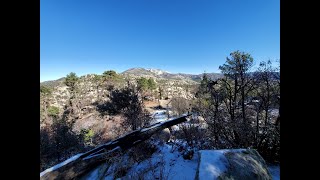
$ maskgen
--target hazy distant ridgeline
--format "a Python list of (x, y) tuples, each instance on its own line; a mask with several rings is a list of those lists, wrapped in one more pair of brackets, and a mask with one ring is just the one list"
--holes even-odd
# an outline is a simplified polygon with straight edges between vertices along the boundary
[[(201, 81), (201, 77), (202, 78), (204, 73), (200, 74), (196, 74), (176, 73), (170, 73), (166, 71), (158, 69), (154, 69), (136, 68), (131, 68), (119, 74), (126, 76), (141, 77), (149, 77), (166, 79), (177, 80), (186, 80), (191, 82), (192, 83), (197, 82), (197, 83)], [(50, 87), (54, 87), (63, 83), (64, 79), (64, 77), (61, 78), (56, 80), (45, 81), (40, 83), (41, 85), (45, 85)], [(209, 79), (214, 80), (224, 77), (222, 73), (205, 73)], [(275, 76), (277, 74), (278, 77), (280, 77), (280, 73), (278, 72), (274, 72)]]
[[(201, 74), (195, 74), (175, 73), (170, 73), (166, 71), (158, 69), (154, 69), (136, 68), (131, 68), (119, 74), (126, 76), (130, 75), (134, 77), (138, 76), (139, 77), (148, 77), (159, 78), (177, 80), (186, 80), (191, 81), (200, 82), (203, 75), (203, 73)], [(59, 85), (62, 81), (63, 83), (64, 78), (62, 76), (62, 78), (55, 80), (45, 81), (41, 83), (42, 85), (53, 86)], [(223, 76), (223, 74), (219, 73), (206, 73), (209, 78), (213, 80), (224, 77)]]

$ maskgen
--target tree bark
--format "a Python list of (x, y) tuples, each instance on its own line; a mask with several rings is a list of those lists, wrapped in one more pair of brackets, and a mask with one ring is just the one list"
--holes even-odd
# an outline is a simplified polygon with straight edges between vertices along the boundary
[(172, 120), (154, 124), (150, 126), (134, 131), (115, 140), (108, 143), (104, 144), (85, 153), (81, 155), (75, 160), (68, 163), (52, 171), (47, 172), (40, 177), (41, 180), (48, 179), (72, 179), (77, 178), (87, 172), (91, 170), (95, 167), (114, 155), (115, 152), (124, 151), (140, 143), (149, 138), (154, 134), (164, 129), (183, 122), (187, 121), (186, 117), (191, 115), (190, 113), (189, 115), (180, 117)]

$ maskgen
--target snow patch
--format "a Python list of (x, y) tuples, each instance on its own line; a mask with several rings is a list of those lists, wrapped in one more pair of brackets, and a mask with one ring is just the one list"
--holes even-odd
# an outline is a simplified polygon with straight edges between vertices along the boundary
[[(157, 145), (158, 149), (151, 157), (139, 163), (135, 163), (129, 170), (124, 178), (125, 179), (137, 179), (138, 176), (142, 174), (145, 179), (161, 179), (161, 172), (162, 174), (162, 178), (166, 179), (175, 180), (185, 179), (186, 180), (192, 180), (196, 179), (197, 173), (197, 169), (199, 179), (215, 179), (227, 170), (228, 161), (224, 154), (227, 152), (241, 152), (246, 149), (232, 149), (210, 150), (203, 150), (197, 151), (200, 153), (194, 153), (192, 160), (185, 160), (179, 151), (173, 149), (172, 144), (167, 144), (165, 143), (161, 145)], [(274, 180), (280, 180), (280, 166), (268, 166)], [(86, 179), (90, 180), (93, 179), (97, 179), (99, 173), (98, 168), (89, 173)], [(105, 180), (114, 179), (112, 169), (117, 167), (110, 167), (104, 178)], [(181, 146), (187, 145), (185, 141), (177, 139), (176, 144), (183, 145)], [(125, 157), (124, 159), (123, 163), (126, 163)], [(199, 161), (201, 156), (201, 162)]]
[(152, 115), (153, 118), (152, 123), (163, 122), (163, 121), (167, 121), (168, 119), (166, 112), (166, 110), (156, 110)]
[[(150, 164), (157, 165), (156, 172), (155, 171), (156, 176), (159, 176), (159, 172), (162, 167), (164, 175), (168, 177), (168, 179), (177, 180), (183, 179), (186, 180), (194, 180), (195, 178), (199, 158), (197, 153), (196, 152), (191, 160), (185, 160), (180, 153), (176, 151), (172, 152), (172, 146), (167, 144), (162, 145), (164, 146), (159, 146), (159, 151), (153, 154), (150, 160), (146, 160), (136, 165), (130, 170), (128, 174), (131, 174), (136, 172), (140, 172), (150, 167)], [(156, 177), (151, 177), (153, 176), (152, 172), (149, 172), (144, 175), (147, 177), (154, 178), (158, 178)], [(163, 163), (162, 165), (160, 164)]]
[(56, 165), (52, 167), (47, 169), (44, 171), (40, 173), (40, 177), (47, 173), (48, 172), (54, 171), (55, 170), (61, 167), (62, 166), (63, 166), (79, 158), (83, 153), (79, 153), (81, 154), (78, 154), (74, 156), (73, 156), (70, 158), (64, 161), (63, 162)]
[(145, 69), (147, 70), (154, 73), (158, 75), (169, 73), (168, 71), (164, 71), (160, 69), (156, 69), (148, 68), (149, 69)]

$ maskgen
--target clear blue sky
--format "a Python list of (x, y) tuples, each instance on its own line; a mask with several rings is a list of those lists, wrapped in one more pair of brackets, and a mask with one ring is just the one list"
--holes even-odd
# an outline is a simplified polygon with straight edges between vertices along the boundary
[(75, 72), (79, 76), (91, 73), (101, 74), (106, 70), (112, 69), (121, 72), (132, 67), (159, 68), (173, 73), (177, 72), (199, 74), (205, 72), (219, 72), (218, 67), (224, 63), (230, 52), (238, 50), (250, 53), (257, 63), (262, 60), (280, 60), (280, 0), (166, 0), (40, 0), (40, 81), (53, 80), (66, 76), (69, 72)]

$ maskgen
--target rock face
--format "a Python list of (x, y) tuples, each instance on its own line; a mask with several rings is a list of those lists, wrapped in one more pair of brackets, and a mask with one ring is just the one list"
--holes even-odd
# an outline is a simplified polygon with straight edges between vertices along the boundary
[(198, 172), (196, 177), (200, 180), (209, 179), (231, 179), (240, 180), (244, 179), (249, 180), (271, 180), (272, 177), (264, 160), (259, 154), (256, 150), (250, 149), (229, 149), (225, 150), (205, 150), (199, 151), (200, 156)]

